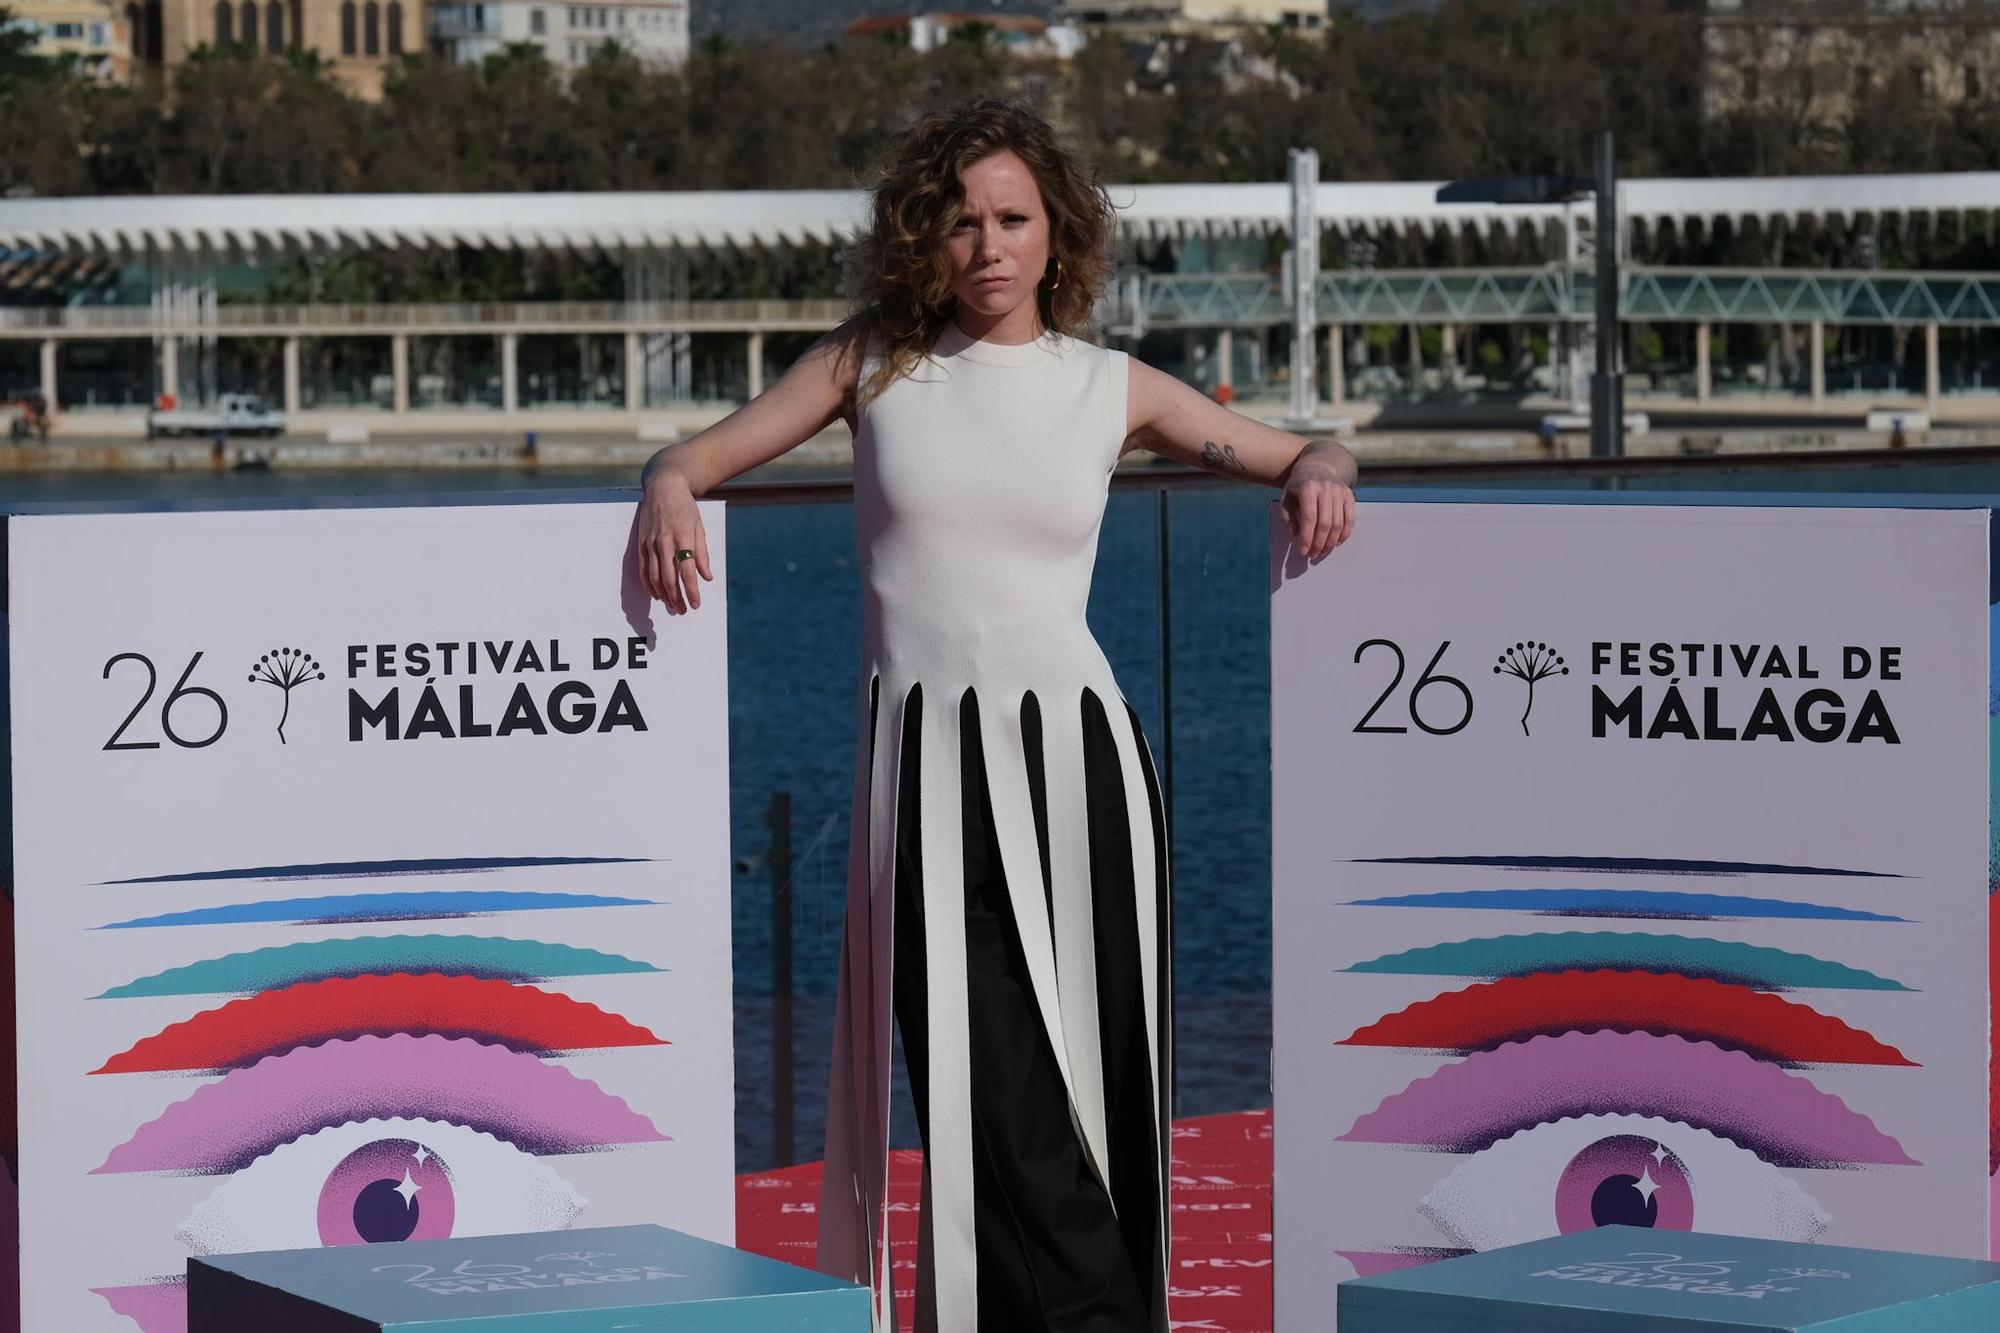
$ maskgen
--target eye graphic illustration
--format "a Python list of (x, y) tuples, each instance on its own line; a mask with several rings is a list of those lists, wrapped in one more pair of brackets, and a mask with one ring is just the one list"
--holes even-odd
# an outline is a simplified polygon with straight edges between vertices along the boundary
[(459, 975), (518, 982), (536, 982), (568, 977), (659, 972), (663, 969), (616, 954), (563, 944), (495, 936), (393, 935), (310, 941), (231, 954), (187, 964), (111, 988), (96, 998), (113, 999), (176, 995), (253, 994), (336, 977), (394, 973)]
[(666, 1140), (650, 1121), (587, 1079), (530, 1055), (466, 1038), (398, 1035), (337, 1039), (270, 1057), (204, 1085), (143, 1126), (91, 1173), (165, 1172), (186, 1175), (234, 1173), (276, 1147), (337, 1122), (406, 1118), (443, 1120), (495, 1136), (533, 1154), (567, 1153)]
[(402, 974), (331, 979), (301, 984), (232, 1001), (163, 1030), (106, 1061), (93, 1074), (238, 1068), (265, 1056), (329, 1038), (404, 1033), (481, 1037), (512, 1049), (542, 1053), (664, 1043), (651, 1032), (590, 1004), (529, 986), (475, 977)]
[(1425, 1197), (1419, 1207), (1454, 1244), (1479, 1251), (1606, 1225), (1713, 1231), (1799, 1242), (1814, 1240), (1829, 1222), (1827, 1216), (1796, 1183), (1752, 1153), (1707, 1130), (1657, 1117), (1601, 1114), (1541, 1124), (1515, 1134), (1468, 1158)]
[[(1471, 1055), (1415, 1081), (1365, 1114), (1340, 1138), (1468, 1155), (1419, 1205), (1422, 1212), (1463, 1249), (1489, 1248), (1614, 1219), (1673, 1228), (1684, 1218), (1703, 1231), (1803, 1240), (1814, 1238), (1830, 1220), (1779, 1168), (1853, 1168), (1916, 1164), (1895, 1139), (1811, 1081), (1739, 1051), (1674, 1035), (1604, 1031), (1541, 1036)], [(1341, 1252), (1362, 1272), (1379, 1272), (1435, 1258), (1437, 1253)]]
[(586, 1203), (571, 1185), (540, 1161), (492, 1135), (433, 1120), (395, 1119), (332, 1126), (280, 1146), (228, 1179), (194, 1210), (176, 1234), (194, 1253), (206, 1254), (559, 1230), (568, 1228)]
[[(553, 1158), (661, 1144), (668, 1136), (618, 1095), (544, 1057), (582, 1051), (666, 1046), (665, 1038), (631, 1020), (565, 993), (566, 978), (665, 973), (656, 964), (600, 949), (523, 937), (396, 932), (301, 940), (210, 956), (180, 954), (175, 965), (101, 992), (111, 1013), (120, 999), (215, 995), (209, 1006), (106, 1057), (93, 1075), (215, 1075), (111, 1147), (91, 1174), (217, 1178), (174, 1232), (182, 1249), (207, 1253), (566, 1230), (587, 1205)], [(370, 892), (306, 892), (161, 911), (103, 923), (97, 930), (169, 930), (162, 940), (198, 939), (201, 926), (284, 928), (497, 918), (528, 925), (537, 913), (562, 913), (563, 929), (610, 934), (580, 909), (668, 906), (658, 899), (609, 893), (484, 887), (483, 872), (645, 865), (647, 857), (444, 858), (251, 866), (139, 877), (121, 885), (324, 880)], [(145, 1333), (175, 1333), (187, 1325), (181, 1279), (126, 1272), (130, 1285), (91, 1288)], [(469, 888), (430, 890), (439, 875), (470, 875)]]
[(1785, 991), (1803, 988), (1908, 991), (1902, 983), (1856, 968), (1807, 954), (1711, 938), (1636, 932), (1599, 931), (1544, 933), (1473, 939), (1429, 945), (1371, 959), (1341, 970), (1351, 973), (1450, 976), (1491, 979), (1549, 972), (1610, 970), (1670, 973), (1739, 985), (1760, 991)]
[[(383, 1159), (409, 1144), (435, 1155), (449, 1188), (425, 1204), (423, 1191), (439, 1184), (420, 1162), (410, 1174), (418, 1206), (414, 1236), (427, 1205), (433, 1221), (448, 1207), (453, 1235), (567, 1227), (585, 1201), (536, 1157), (667, 1141), (651, 1121), (594, 1083), (537, 1057), (465, 1037), (394, 1035), (331, 1040), (271, 1056), (212, 1081), (171, 1106), (113, 1150), (91, 1174), (145, 1173), (230, 1176), (180, 1227), (183, 1244), (227, 1250), (271, 1248), (282, 1235), (303, 1248), (321, 1244), (320, 1226), (337, 1232), (342, 1208), (358, 1234), (400, 1224), (384, 1196), (404, 1182), (373, 1187), (390, 1173)], [(92, 1288), (145, 1333), (170, 1333), (186, 1327), (184, 1292), (177, 1278), (129, 1286)]]
[(1538, 1035), (1607, 1029), (1619, 1032), (1671, 1033), (1736, 1049), (1783, 1064), (1821, 1063), (1912, 1066), (1913, 1062), (1872, 1036), (1809, 1007), (1736, 985), (1668, 973), (1600, 971), (1535, 974), (1479, 984), (1421, 1001), (1357, 1030), (1341, 1043), (1463, 1052), (1485, 1050)]

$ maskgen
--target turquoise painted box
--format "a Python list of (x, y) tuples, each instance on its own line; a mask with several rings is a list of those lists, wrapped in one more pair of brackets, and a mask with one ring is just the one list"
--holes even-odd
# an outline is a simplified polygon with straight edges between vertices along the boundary
[(1337, 1302), (1339, 1333), (1518, 1333), (1559, 1329), (1571, 1333), (1770, 1333), (1993, 1333), (2000, 1328), (2000, 1263), (1613, 1225), (1339, 1283)]
[(299, 1333), (388, 1333), (393, 1330), (453, 1333), (595, 1333), (611, 1330), (716, 1330), (731, 1333), (868, 1333), (870, 1300), (864, 1287), (651, 1225), (335, 1247), (191, 1258), (188, 1263), (188, 1333), (236, 1333), (265, 1329)]

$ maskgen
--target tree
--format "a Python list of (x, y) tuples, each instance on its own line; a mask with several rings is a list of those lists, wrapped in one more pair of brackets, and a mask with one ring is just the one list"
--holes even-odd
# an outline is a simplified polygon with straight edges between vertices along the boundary
[(170, 107), (163, 127), (157, 187), (165, 191), (210, 194), (247, 192), (334, 193), (369, 188), (362, 147), (369, 113), (335, 81), (331, 63), (309, 52), (295, 52), (282, 59), (270, 59), (242, 43), (223, 48), (198, 47), (176, 73)]
[(65, 64), (37, 54), (33, 31), (18, 23), (12, 11), (0, 6), (0, 196), (77, 192), (87, 187), (87, 175), (77, 149), (84, 122), (83, 100), (78, 94), (79, 81)]

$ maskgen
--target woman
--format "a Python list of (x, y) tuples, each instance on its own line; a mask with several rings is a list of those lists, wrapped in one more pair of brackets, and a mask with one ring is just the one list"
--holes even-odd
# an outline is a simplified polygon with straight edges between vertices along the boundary
[(695, 498), (843, 419), (855, 433), (855, 521), (864, 597), (864, 647), (849, 877), (820, 1226), (820, 1266), (875, 1288), (877, 1327), (893, 1327), (885, 1205), (891, 1011), (901, 1029), (927, 1155), (918, 1279), (919, 1329), (1165, 1330), (1171, 959), (1166, 843), (1157, 783), (1142, 735), (1085, 623), (1085, 606), (1111, 470), (1133, 446), (1277, 487), (1300, 553), (1321, 557), (1353, 530), (1355, 461), (1339, 445), (1310, 442), (1237, 415), (1126, 355), (1078, 341), (1107, 276), (1115, 216), (1106, 192), (1038, 117), (1001, 101), (981, 100), (923, 119), (890, 142), (873, 193), (872, 227), (855, 249), (863, 314), (819, 341), (768, 390), (722, 422), (649, 461), (634, 529), (644, 583), (673, 615), (696, 609), (711, 566)]

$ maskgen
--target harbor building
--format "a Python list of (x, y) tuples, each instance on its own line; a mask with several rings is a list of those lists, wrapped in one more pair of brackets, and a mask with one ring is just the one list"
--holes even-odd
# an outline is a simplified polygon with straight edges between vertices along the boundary
[[(631, 431), (661, 414), (742, 401), (850, 310), (845, 300), (804, 292), (767, 299), (695, 299), (691, 270), (734, 254), (833, 254), (863, 225), (865, 196), (839, 190), (661, 193), (65, 198), (0, 200), (0, 316), (0, 390), (40, 389), (79, 432), (139, 434), (149, 402), (251, 391), (285, 407), (297, 430), (366, 422), (436, 431), (554, 427)], [(1619, 334), (1629, 407), (1836, 418), (1887, 406), (1946, 418), (1991, 416), (2000, 406), (2000, 274), (1842, 265), (1861, 238), (1991, 228), (2000, 212), (2000, 172), (1921, 175), (1629, 180), (1621, 183)], [(1574, 403), (1595, 307), (1589, 206), (1438, 204), (1436, 182), (1325, 182), (1314, 194), (1322, 254), (1312, 332), (1319, 397), (1352, 412), (1406, 402)], [(1295, 322), (1279, 263), (1294, 203), (1284, 183), (1113, 186), (1120, 203), (1119, 270), (1097, 309), (1094, 333), (1202, 387), (1244, 401), (1285, 395)], [(404, 251), (515, 253), (526, 271), (572, 258), (604, 276), (580, 298), (352, 305), (283, 303), (260, 293), (274, 272)], [(1703, 239), (1756, 230), (1813, 239), (1821, 258), (1790, 267), (1718, 267), (1672, 262)], [(1425, 253), (1406, 239), (1447, 240), (1462, 262), (1392, 266), (1381, 255)], [(65, 265), (66, 282), (7, 285), (10, 272)]]

